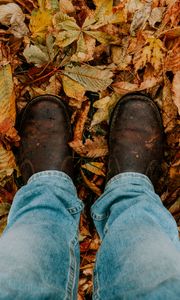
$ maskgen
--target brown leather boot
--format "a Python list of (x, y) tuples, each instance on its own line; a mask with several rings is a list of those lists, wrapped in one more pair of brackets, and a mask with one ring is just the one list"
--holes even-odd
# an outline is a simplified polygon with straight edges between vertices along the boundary
[(120, 173), (125, 172), (136, 172), (144, 174), (149, 177), (155, 187), (160, 175), (160, 167), (163, 154), (163, 130), (161, 118), (158, 110), (154, 102), (147, 96), (137, 93), (133, 93), (122, 97), (114, 109), (111, 119), (110, 125), (109, 146), (110, 150), (109, 159), (107, 180)]
[(35, 98), (30, 101), (25, 108), (21, 116), (19, 124), (19, 133), (21, 137), (21, 143), (18, 156), (18, 161), (24, 183), (26, 183), (30, 176), (38, 172), (48, 170), (57, 170), (65, 172), (73, 179), (73, 164), (72, 153), (68, 145), (68, 142), (71, 138), (70, 118), (69, 120), (68, 110), (59, 97), (48, 95), (43, 95)]

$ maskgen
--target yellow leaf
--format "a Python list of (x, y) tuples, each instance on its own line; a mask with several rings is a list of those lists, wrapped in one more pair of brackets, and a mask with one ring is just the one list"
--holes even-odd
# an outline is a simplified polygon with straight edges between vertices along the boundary
[(86, 91), (84, 87), (80, 84), (77, 82), (66, 76), (62, 76), (62, 80), (63, 86), (64, 91), (68, 97), (71, 97), (81, 101), (85, 98), (84, 97)]
[(16, 167), (16, 164), (14, 156), (12, 152), (13, 151), (9, 151), (5, 149), (4, 148), (0, 143), (0, 180), (1, 184), (2, 184), (3, 179), (8, 176), (12, 175), (13, 172)]
[(91, 163), (87, 163), (81, 166), (82, 168), (87, 170), (97, 175), (104, 176), (105, 176), (105, 174), (103, 170), (101, 169), (104, 167), (104, 163), (98, 162), (89, 162)]
[(100, 123), (104, 121), (108, 121), (110, 116), (110, 114), (112, 110), (118, 101), (119, 100), (119, 96), (116, 94), (111, 95), (113, 96), (107, 96), (101, 99), (94, 102), (93, 106), (98, 109), (93, 116), (93, 119), (91, 123), (91, 127)]
[(10, 65), (9, 64), (4, 66), (0, 69), (0, 121), (0, 127), (1, 141), (2, 139), (4, 143), (6, 139), (15, 143), (19, 141), (19, 136), (18, 138), (17, 132), (13, 126), (15, 125), (16, 113), (15, 100), (15, 96), (13, 88), (12, 74)]
[(47, 35), (48, 27), (52, 25), (52, 18), (51, 11), (47, 10), (40, 10), (40, 9), (38, 10), (33, 12), (30, 19), (30, 25), (29, 25), (32, 35), (33, 38), (39, 37), (43, 39), (45, 39), (46, 33)]
[(95, 183), (91, 182), (85, 175), (83, 171), (81, 169), (81, 175), (85, 183), (93, 192), (99, 196), (100, 196), (102, 192), (101, 192), (100, 188), (97, 187)]
[(153, 37), (147, 39), (147, 42), (143, 49), (142, 49), (135, 55), (134, 60), (135, 70), (138, 71), (138, 70), (143, 68), (148, 63), (150, 63), (154, 68), (156, 72), (158, 72), (162, 66), (165, 54), (166, 49), (165, 49), (161, 40)]

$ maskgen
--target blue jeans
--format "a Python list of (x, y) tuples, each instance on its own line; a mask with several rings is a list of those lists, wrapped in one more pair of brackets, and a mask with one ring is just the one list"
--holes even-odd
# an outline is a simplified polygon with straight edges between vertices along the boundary
[[(92, 207), (92, 216), (98, 232), (102, 240), (102, 244), (98, 253), (94, 273), (94, 291), (93, 296), (94, 300), (143, 299), (156, 299), (169, 300), (180, 299), (180, 245), (176, 223), (170, 214), (163, 206), (159, 198), (155, 193), (152, 184), (146, 176), (138, 173), (122, 173), (111, 179), (106, 186), (104, 193)], [(0, 240), (0, 299), (42, 300), (46, 299), (71, 300), (77, 299), (77, 291), (79, 272), (79, 264), (80, 258), (78, 240), (78, 230), (80, 213), (83, 208), (82, 202), (78, 199), (75, 188), (71, 180), (66, 174), (56, 171), (45, 171), (33, 175), (27, 184), (18, 191), (11, 208), (6, 229)]]

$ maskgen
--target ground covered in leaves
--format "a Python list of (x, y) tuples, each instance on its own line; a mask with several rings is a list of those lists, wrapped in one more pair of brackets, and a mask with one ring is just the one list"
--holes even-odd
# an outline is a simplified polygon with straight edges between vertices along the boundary
[(73, 139), (69, 144), (75, 152), (75, 164), (78, 174), (76, 184), (79, 196), (85, 204), (86, 208), (80, 224), (81, 271), (79, 285), (79, 299), (90, 299), (92, 291), (92, 273), (95, 255), (100, 243), (90, 217), (90, 206), (103, 191), (106, 172), (106, 165), (108, 152), (107, 139), (109, 117), (113, 108), (117, 102), (124, 94), (135, 91), (141, 91), (150, 95), (157, 104), (162, 114), (165, 136), (165, 155), (162, 167), (163, 173), (159, 186), (159, 193), (164, 204), (171, 212), (180, 227), (180, 200), (179, 196), (180, 184), (180, 153), (179, 149), (180, 131), (180, 123), (179, 119), (180, 105), (180, 0), (36, 0), (1, 0), (0, 11), (0, 225), (1, 233), (5, 226), (8, 213), (15, 193), (20, 186), (19, 173), (14, 156), (14, 149), (18, 146), (20, 139), (15, 128), (16, 116), (30, 99), (38, 95), (49, 94), (60, 95), (64, 101), (68, 103), (72, 114), (71, 120), (73, 128)]

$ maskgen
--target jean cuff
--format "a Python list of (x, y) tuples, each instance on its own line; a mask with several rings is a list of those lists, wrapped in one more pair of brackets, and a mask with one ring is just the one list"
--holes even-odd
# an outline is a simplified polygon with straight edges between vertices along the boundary
[(124, 184), (131, 183), (138, 184), (142, 183), (145, 188), (152, 190), (150, 191), (154, 191), (154, 187), (150, 179), (145, 175), (141, 173), (133, 172), (123, 172), (111, 178), (107, 183), (105, 187), (105, 192), (108, 188), (109, 189), (110, 184), (112, 187), (113, 185), (118, 183), (119, 184)]
[(42, 178), (43, 179), (50, 179), (50, 178), (56, 181), (56, 183), (58, 179), (65, 182), (69, 184), (70, 186), (74, 191), (76, 194), (76, 189), (72, 180), (67, 174), (61, 171), (55, 170), (48, 170), (44, 171), (38, 172), (32, 175), (29, 179), (27, 183), (28, 183), (32, 182), (37, 181)]

